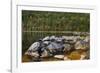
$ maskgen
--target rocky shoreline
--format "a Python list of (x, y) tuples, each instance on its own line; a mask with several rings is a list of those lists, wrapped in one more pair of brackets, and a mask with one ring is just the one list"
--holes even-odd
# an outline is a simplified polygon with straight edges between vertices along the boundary
[(88, 36), (63, 36), (57, 37), (59, 36), (47, 36), (45, 37), (40, 40), (33, 43), (25, 53), (22, 57), (22, 62), (33, 62), (48, 61), (60, 61), (61, 59), (61, 61), (65, 60), (63, 61), (72, 60), (87, 60), (91, 57), (89, 56), (90, 54), (90, 37)]

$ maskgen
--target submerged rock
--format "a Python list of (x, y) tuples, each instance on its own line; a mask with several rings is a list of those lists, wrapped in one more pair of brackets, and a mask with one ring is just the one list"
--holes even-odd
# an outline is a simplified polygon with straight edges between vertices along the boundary
[(68, 55), (66, 57), (71, 60), (82, 60), (86, 59), (87, 54), (86, 51), (83, 50), (79, 51), (81, 50), (76, 50), (72, 52)]
[(23, 55), (22, 58), (22, 62), (31, 62), (32, 58), (31, 56), (27, 55)]
[(71, 52), (71, 54), (69, 55), (68, 56), (69, 59), (74, 60), (80, 60), (81, 56), (82, 55), (77, 52), (78, 51), (75, 51)]

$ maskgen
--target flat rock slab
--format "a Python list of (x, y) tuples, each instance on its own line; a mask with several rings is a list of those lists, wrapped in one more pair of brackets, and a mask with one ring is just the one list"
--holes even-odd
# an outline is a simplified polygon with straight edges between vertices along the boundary
[(54, 58), (63, 59), (64, 59), (64, 55), (55, 55)]

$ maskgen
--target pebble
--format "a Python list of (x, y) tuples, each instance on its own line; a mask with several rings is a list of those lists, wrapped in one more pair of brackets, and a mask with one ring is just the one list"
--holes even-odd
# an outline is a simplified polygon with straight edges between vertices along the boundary
[(54, 58), (63, 59), (64, 59), (64, 55), (55, 55)]
[(64, 58), (64, 61), (69, 60), (70, 60), (66, 55)]

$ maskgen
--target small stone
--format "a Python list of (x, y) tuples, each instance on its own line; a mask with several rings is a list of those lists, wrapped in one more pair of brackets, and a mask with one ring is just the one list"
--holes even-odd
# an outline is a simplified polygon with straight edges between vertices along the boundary
[(80, 61), (81, 60), (83, 60), (86, 56), (85, 55), (81, 55)]
[(64, 55), (56, 55), (53, 57), (60, 59), (64, 59)]
[(64, 60), (71, 60), (66, 56), (65, 55)]

